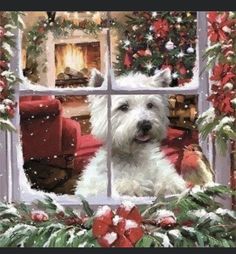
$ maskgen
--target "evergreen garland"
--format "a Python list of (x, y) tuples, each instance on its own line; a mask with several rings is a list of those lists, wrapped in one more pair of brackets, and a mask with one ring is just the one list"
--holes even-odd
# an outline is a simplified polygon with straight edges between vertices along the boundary
[[(234, 194), (228, 187), (220, 185), (211, 185), (203, 187), (196, 186), (187, 190), (181, 194), (163, 198), (156, 201), (150, 206), (145, 206), (138, 208), (129, 204), (130, 209), (134, 209), (128, 214), (120, 205), (116, 211), (112, 211), (108, 206), (100, 207), (96, 212), (92, 210), (87, 202), (83, 199), (84, 212), (67, 207), (62, 207), (49, 197), (34, 204), (33, 209), (27, 206), (23, 203), (17, 204), (10, 204), (0, 203), (0, 247), (105, 247), (172, 247), (236, 247), (236, 213), (231, 210), (221, 208), (221, 204), (216, 201), (215, 197), (219, 196), (225, 198)], [(141, 218), (141, 224), (132, 226), (128, 234), (123, 230), (121, 226), (110, 218), (111, 213), (115, 216), (119, 214), (124, 217), (129, 218), (130, 225)], [(109, 244), (101, 240), (99, 237), (107, 232), (111, 235), (116, 232), (123, 240), (117, 245), (117, 239), (108, 238)], [(104, 226), (102, 229), (96, 226), (102, 222)], [(112, 227), (108, 228), (106, 227), (113, 223)], [(135, 241), (134, 245), (130, 244)]]
[(203, 138), (207, 138), (209, 134), (212, 134), (217, 145), (223, 154), (226, 152), (228, 141), (232, 142), (236, 141), (236, 64), (236, 59), (235, 55), (236, 47), (236, 12), (208, 12), (208, 19), (209, 24), (208, 29), (208, 33), (210, 44), (209, 48), (206, 51), (205, 57), (207, 58), (207, 67), (212, 69), (210, 78), (211, 86), (211, 93), (208, 99), (212, 104), (212, 108), (200, 115), (198, 121), (199, 130)]
[(16, 103), (14, 101), (14, 87), (16, 83), (20, 81), (16, 76), (15, 73), (9, 70), (10, 66), (10, 61), (13, 55), (13, 49), (15, 46), (15, 38), (13, 32), (17, 27), (21, 29), (23, 26), (23, 22), (21, 16), (24, 14), (20, 12), (0, 12), (0, 72), (0, 130), (11, 130), (9, 131), (16, 130), (11, 121), (14, 116)]

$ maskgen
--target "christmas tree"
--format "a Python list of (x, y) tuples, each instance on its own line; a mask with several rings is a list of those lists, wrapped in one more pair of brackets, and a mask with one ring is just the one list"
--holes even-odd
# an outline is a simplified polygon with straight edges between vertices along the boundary
[(196, 40), (196, 12), (178, 12), (174, 11), (170, 12), (153, 12), (141, 11), (139, 12), (133, 12), (133, 15), (127, 16), (127, 20), (124, 26), (126, 29), (124, 33), (124, 37), (120, 40), (119, 49), (119, 54), (117, 57), (117, 62), (115, 65), (117, 74), (123, 74), (130, 71), (141, 72), (150, 75), (154, 74), (155, 70), (169, 67), (172, 71), (172, 78), (177, 81), (173, 84), (181, 85), (190, 81), (193, 76), (193, 67), (195, 66), (196, 56), (195, 52)]

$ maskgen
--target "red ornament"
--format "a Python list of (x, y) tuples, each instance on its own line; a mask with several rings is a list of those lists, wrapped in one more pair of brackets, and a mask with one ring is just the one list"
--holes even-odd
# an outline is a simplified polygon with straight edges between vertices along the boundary
[(161, 37), (162, 38), (167, 37), (167, 36), (169, 32), (169, 24), (167, 20), (165, 19), (160, 19), (156, 21), (154, 21), (153, 26), (153, 30), (155, 33), (157, 37)]
[(128, 49), (125, 54), (124, 59), (124, 65), (127, 69), (131, 68), (132, 64), (133, 64), (132, 51), (131, 49)]
[(182, 75), (186, 75), (187, 71), (185, 67), (183, 66), (181, 66), (179, 70), (179, 73)]
[(35, 222), (41, 222), (46, 221), (50, 218), (49, 217), (44, 211), (37, 210), (39, 211), (31, 211), (31, 219)]
[(165, 217), (160, 220), (159, 224), (161, 228), (166, 229), (173, 228), (176, 224), (176, 219), (174, 217), (170, 216), (169, 217)]
[(224, 42), (228, 40), (229, 39), (229, 35), (231, 31), (231, 27), (235, 25), (235, 20), (229, 19), (229, 13), (227, 12), (220, 13), (220, 14), (215, 11), (213, 11), (208, 13), (208, 20), (209, 24), (208, 29), (208, 35), (211, 42), (217, 42), (219, 41)]
[(152, 53), (150, 49), (148, 48), (147, 48), (144, 53), (144, 56), (152, 56)]
[(1, 25), (0, 27), (0, 38), (3, 38), (5, 34), (5, 30)]
[(123, 204), (114, 212), (107, 206), (102, 207), (97, 213), (96, 217), (94, 218), (93, 225), (93, 234), (97, 239), (99, 243), (102, 247), (133, 247), (136, 243), (143, 235), (143, 230), (141, 224), (142, 218), (136, 206), (132, 205), (127, 205)]

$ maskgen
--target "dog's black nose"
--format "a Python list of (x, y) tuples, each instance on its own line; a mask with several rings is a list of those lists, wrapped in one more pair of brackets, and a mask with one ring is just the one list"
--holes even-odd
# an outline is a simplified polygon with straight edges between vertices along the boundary
[(148, 132), (152, 127), (152, 123), (148, 120), (142, 120), (144, 121), (139, 121), (137, 124), (137, 128), (145, 133), (146, 132)]

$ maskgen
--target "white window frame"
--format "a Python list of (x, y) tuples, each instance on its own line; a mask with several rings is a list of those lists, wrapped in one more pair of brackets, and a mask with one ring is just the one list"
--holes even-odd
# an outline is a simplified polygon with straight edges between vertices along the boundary
[[(206, 12), (197, 12), (197, 36), (198, 40), (197, 47), (197, 57), (198, 83), (196, 86), (176, 88), (177, 87), (151, 89), (145, 90), (116, 90), (112, 88), (113, 72), (109, 67), (107, 73), (108, 86), (106, 90), (99, 88), (94, 89), (78, 88), (58, 88), (32, 89), (26, 88), (20, 89), (19, 83), (15, 89), (15, 99), (18, 103), (20, 96), (31, 95), (77, 95), (100, 94), (107, 95), (108, 103), (107, 118), (108, 116), (108, 144), (107, 142), (108, 154), (107, 164), (108, 170), (108, 177), (107, 196), (92, 198), (88, 200), (91, 205), (102, 205), (100, 204), (115, 205), (121, 201), (113, 198), (112, 199), (111, 186), (111, 120), (110, 122), (111, 111), (110, 107), (111, 103), (111, 95), (120, 94), (181, 94), (185, 95), (190, 94), (198, 95), (198, 113), (200, 114), (209, 108), (209, 103), (206, 99), (210, 92), (208, 72), (202, 70), (206, 63), (203, 56), (208, 43), (207, 38), (207, 23)], [(29, 204), (36, 199), (43, 197), (46, 193), (31, 189), (29, 185), (24, 187), (25, 193), (22, 193), (22, 185), (27, 183), (20, 183), (20, 178), (22, 181), (22, 174), (25, 174), (23, 168), (23, 155), (21, 151), (19, 155), (20, 141), (20, 126), (19, 103), (18, 104), (15, 116), (12, 123), (17, 127), (17, 132), (0, 132), (0, 152), (1, 150), (0, 159), (2, 163), (0, 170), (0, 200), (4, 200), (8, 202), (13, 202), (23, 201)], [(202, 140), (199, 136), (199, 142), (204, 152), (214, 167), (216, 174), (216, 181), (223, 184), (228, 184), (230, 177), (230, 157), (228, 152), (226, 157), (220, 157), (218, 152), (214, 153), (213, 144), (210, 139)], [(28, 82), (23, 76), (21, 68), (21, 34), (18, 28), (15, 32), (16, 38), (16, 45), (15, 54), (11, 62), (11, 69), (15, 72), (18, 77), (22, 78), (24, 83)], [(64, 205), (77, 206), (81, 205), (79, 198), (75, 196), (65, 195), (60, 196), (55, 194), (46, 194), (53, 197), (59, 202)], [(145, 198), (130, 198), (137, 204), (147, 204), (152, 202), (153, 198), (143, 197)], [(111, 67), (110, 40), (110, 30), (106, 29), (107, 34), (109, 66)], [(231, 206), (228, 200), (225, 206)], [(18, 165), (22, 165), (21, 169)], [(225, 168), (224, 172), (221, 168)]]

